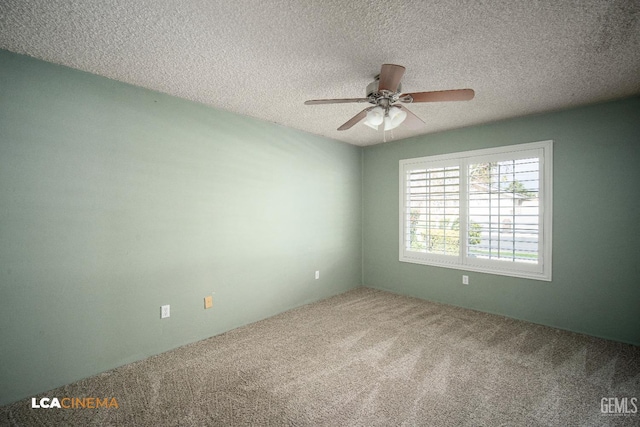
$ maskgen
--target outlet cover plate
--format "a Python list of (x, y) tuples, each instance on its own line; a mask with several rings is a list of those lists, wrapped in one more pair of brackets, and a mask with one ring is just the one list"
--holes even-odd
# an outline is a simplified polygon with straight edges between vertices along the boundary
[(168, 318), (170, 317), (170, 305), (165, 305), (161, 306), (161, 319)]

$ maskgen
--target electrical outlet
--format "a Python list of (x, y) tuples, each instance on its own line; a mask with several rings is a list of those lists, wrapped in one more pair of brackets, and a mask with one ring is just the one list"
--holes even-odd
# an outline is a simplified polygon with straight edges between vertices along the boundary
[(465, 285), (469, 285), (469, 276), (467, 275), (463, 275), (462, 278), (462, 283)]
[(319, 279), (320, 275), (320, 272), (319, 271), (315, 271), (315, 278), (316, 280)]
[(207, 309), (212, 308), (213, 304), (212, 296), (208, 296), (204, 298), (204, 308)]
[(161, 306), (161, 319), (168, 318), (170, 317), (170, 305), (165, 305)]

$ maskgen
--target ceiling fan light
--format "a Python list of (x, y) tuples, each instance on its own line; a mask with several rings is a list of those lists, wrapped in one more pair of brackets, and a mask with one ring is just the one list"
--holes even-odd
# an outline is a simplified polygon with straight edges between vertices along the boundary
[(369, 123), (369, 122), (365, 120), (364, 122), (363, 120), (363, 124), (375, 130), (378, 130), (378, 125), (374, 125)]
[(384, 130), (386, 131), (394, 129), (404, 122), (408, 114), (403, 110), (397, 107), (390, 107), (388, 114), (384, 119)]
[(377, 106), (368, 111), (367, 114), (366, 119), (364, 123), (368, 126), (377, 129), (377, 127), (383, 123), (385, 117), (384, 114), (384, 108)]

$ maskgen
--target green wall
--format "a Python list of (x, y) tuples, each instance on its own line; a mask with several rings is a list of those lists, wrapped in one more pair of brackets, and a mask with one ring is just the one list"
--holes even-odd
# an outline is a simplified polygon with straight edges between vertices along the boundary
[[(0, 405), (204, 338), (349, 289), (361, 284), (361, 152), (357, 147), (226, 112), (0, 50)], [(214, 309), (203, 310), (203, 298), (214, 292)], [(171, 318), (160, 320), (160, 305), (171, 304)], [(320, 280), (314, 280), (314, 270), (320, 270)]]
[[(493, 313), (597, 336), (640, 345), (640, 149), (640, 97), (620, 101), (466, 128), (364, 148), (363, 194), (363, 285)], [(398, 262), (398, 161), (402, 159), (537, 141), (554, 140), (553, 282), (545, 282)], [(470, 286), (462, 285), (461, 274), (469, 274)]]

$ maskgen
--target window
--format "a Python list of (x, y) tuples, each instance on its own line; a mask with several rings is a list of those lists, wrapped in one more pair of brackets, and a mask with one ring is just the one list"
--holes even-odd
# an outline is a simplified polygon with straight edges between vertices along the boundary
[(552, 141), (540, 142), (412, 159), (400, 160), (400, 261), (551, 281)]

